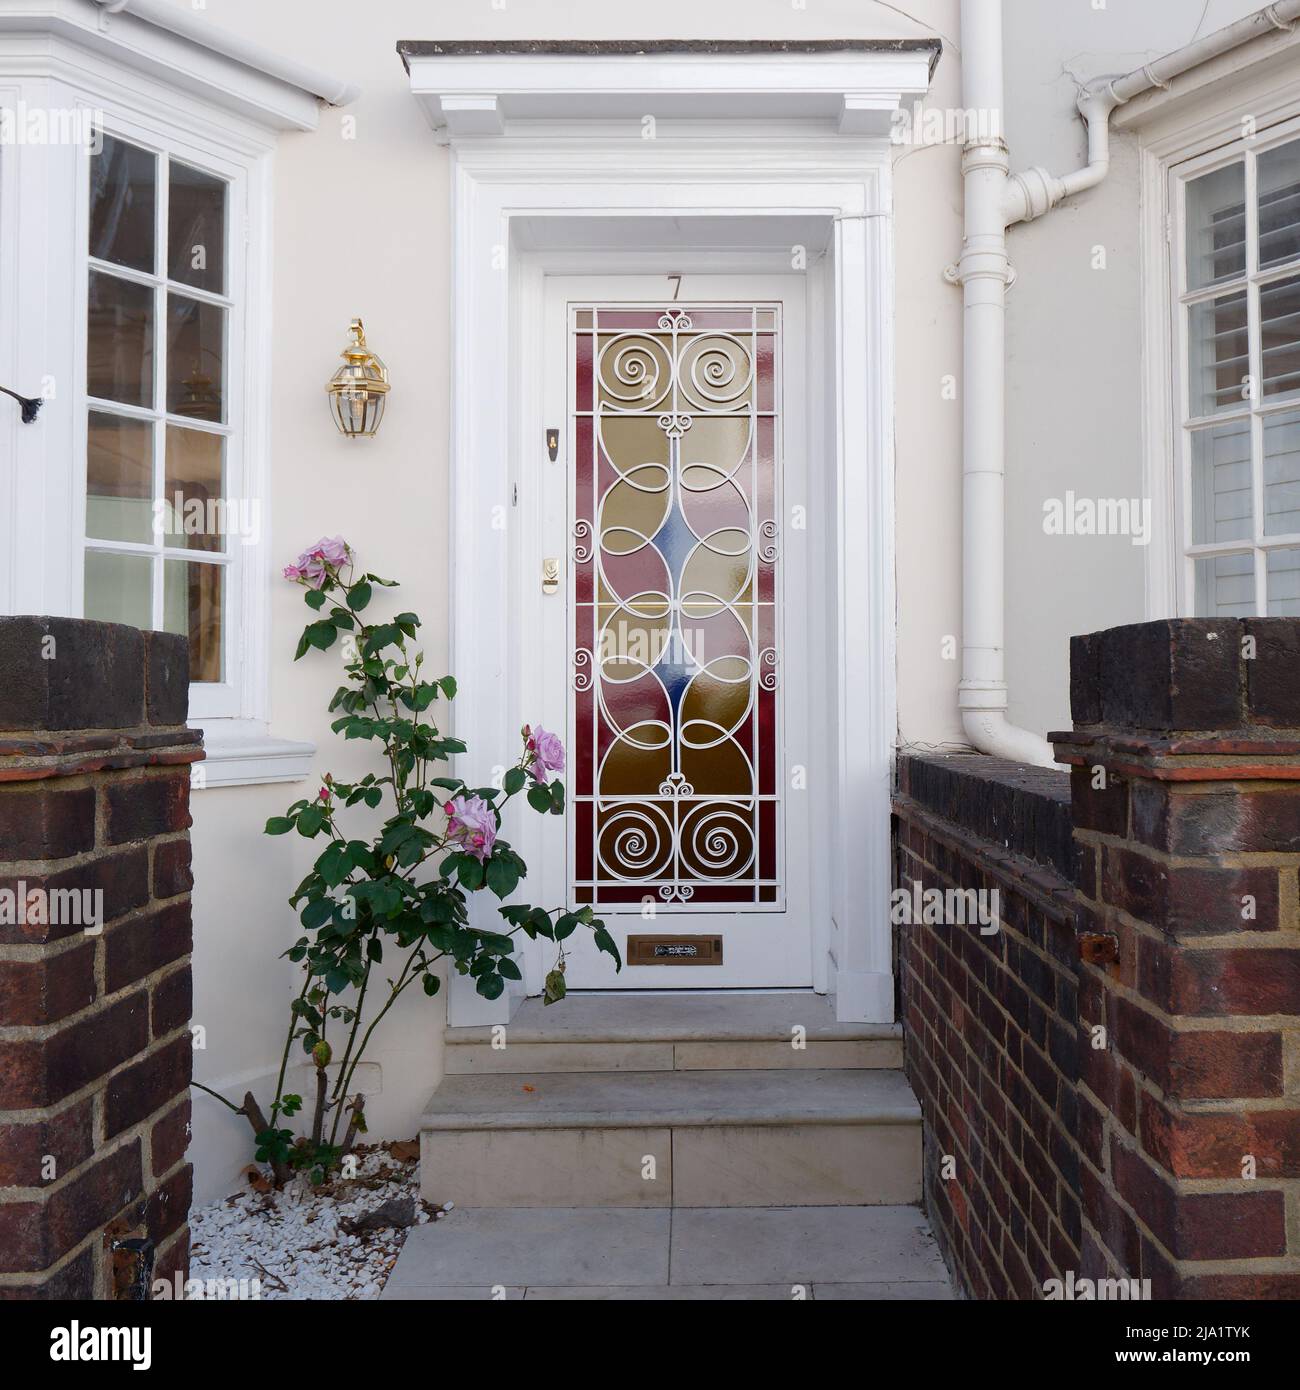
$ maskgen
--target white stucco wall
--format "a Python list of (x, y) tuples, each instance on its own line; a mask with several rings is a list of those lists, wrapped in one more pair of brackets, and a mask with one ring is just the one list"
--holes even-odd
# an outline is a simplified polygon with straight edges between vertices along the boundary
[[(401, 38), (814, 38), (940, 35), (946, 44), (929, 104), (959, 104), (958, 0), (908, 0), (901, 8), (859, 0), (664, 0), (652, 9), (597, 0), (516, 0), (431, 4), (424, 0), (388, 0), (364, 10), (340, 0), (208, 0), (204, 13), (216, 23), (360, 83), (364, 94), (346, 113), (326, 109), (318, 133), (284, 136), (277, 156), (272, 497), (275, 549), (286, 559), (321, 534), (344, 533), (367, 566), (403, 580), (403, 604), (423, 614), (429, 659), (441, 669), (446, 640), (448, 163), (410, 95), (394, 45)], [(1065, 494), (1134, 496), (1140, 490), (1136, 180), (1130, 141), (1118, 140), (1109, 183), (1039, 223), (1013, 231), (1008, 388), (1008, 649), (1013, 719), (1041, 731), (1066, 723), (1068, 635), (1142, 617), (1142, 552), (1124, 539), (1051, 538), (1042, 534), (1042, 499)], [(959, 664), (942, 658), (943, 637), (960, 634), (960, 402), (942, 400), (942, 377), (961, 374), (961, 294), (941, 278), (961, 246), (959, 151), (951, 146), (900, 150), (896, 163), (899, 701), (901, 738), (926, 745), (962, 740), (954, 696)], [(265, 839), (259, 828), (303, 789), (282, 786), (201, 792), (195, 796), (196, 1020), (208, 1029), (196, 1074), (211, 1084), (253, 1074), (277, 1057), (290, 970), (275, 959), (296, 933), (284, 899), (310, 862), (306, 841)], [(1084, 146), (1070, 77), (1125, 70), (1255, 8), (1232, 0), (1112, 0), (1100, 11), (1088, 0), (1007, 0), (1007, 125), (1014, 167), (1040, 163), (1059, 173), (1079, 164)], [(364, 764), (364, 751), (330, 734), (325, 707), (339, 672), (329, 656), (289, 661), (304, 609), (287, 585), (274, 597), (274, 732), (319, 744), (318, 770), (346, 774)], [(441, 1004), (407, 996), (374, 1050), (384, 1081), (369, 1118), (377, 1132), (409, 1134), (440, 1073)], [(360, 445), (341, 441), (328, 420), (322, 389), (351, 316), (359, 313), (394, 374), (394, 396), (379, 438)], [(200, 1198), (225, 1190), (247, 1151), (242, 1124), (199, 1097), (196, 1152)], [(1106, 246), (1107, 269), (1090, 269), (1093, 246)], [(344, 139), (344, 116), (355, 118), (355, 139)], [(478, 750), (486, 767), (501, 751)]]

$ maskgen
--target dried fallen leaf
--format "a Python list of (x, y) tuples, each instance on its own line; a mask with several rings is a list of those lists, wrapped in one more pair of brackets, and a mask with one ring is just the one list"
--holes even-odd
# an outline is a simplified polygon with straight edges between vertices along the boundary
[(412, 1162), (418, 1160), (420, 1155), (420, 1145), (418, 1140), (410, 1140), (408, 1141), (396, 1141), (391, 1144), (389, 1150), (392, 1157), (400, 1162)]
[(248, 1186), (253, 1190), (259, 1193), (266, 1193), (272, 1191), (272, 1183), (261, 1170), (251, 1163), (244, 1168), (243, 1173), (247, 1180)]

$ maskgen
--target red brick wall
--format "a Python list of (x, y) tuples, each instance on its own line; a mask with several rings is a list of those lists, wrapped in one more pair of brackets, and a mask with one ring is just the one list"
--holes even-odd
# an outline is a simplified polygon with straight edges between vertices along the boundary
[[(906, 1067), (925, 1116), (925, 1201), (956, 1280), (975, 1298), (1040, 1298), (1049, 1279), (1149, 1279), (1152, 1298), (1299, 1298), (1300, 1273), (1300, 621), (1278, 620), (1152, 622), (1075, 639), (1072, 649), (1073, 732), (1053, 736), (1070, 776), (1068, 807), (1062, 776), (977, 757), (900, 757), (895, 812), (895, 872), (898, 885), (997, 887), (1002, 895), (1001, 931), (985, 937), (965, 926), (910, 924), (897, 928)], [(1073, 823), (1073, 854), (1063, 844), (1062, 817)]]
[(973, 755), (899, 756), (895, 809), (894, 867), (896, 888), (997, 890), (999, 930), (985, 935), (972, 926), (909, 923), (896, 926), (906, 1072), (924, 1111), (924, 1203), (957, 1285), (972, 1298), (1032, 1298), (1056, 1269), (1078, 1268), (1081, 1231), (1077, 1130), (1077, 953), (1069, 872), (1072, 859), (1067, 775)]
[[(187, 643), (181, 637), (74, 619), (0, 618), (0, 1298), (111, 1298), (126, 1267), (108, 1249), (113, 1237), (148, 1236), (157, 1244), (157, 1278), (186, 1265), (191, 1171), (185, 1160), (189, 1129), (191, 934), (188, 811), (190, 765), (203, 756), (198, 734), (185, 728), (188, 694)], [(71, 912), (68, 891), (89, 892), (79, 903), (103, 908), (97, 930)], [(29, 920), (16, 920), (20, 901)]]

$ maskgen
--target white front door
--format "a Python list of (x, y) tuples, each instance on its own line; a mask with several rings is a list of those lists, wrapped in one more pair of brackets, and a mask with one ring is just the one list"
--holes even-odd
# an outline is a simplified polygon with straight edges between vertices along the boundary
[(543, 328), (545, 451), (530, 449), (520, 476), (536, 500), (522, 564), (525, 625), (533, 625), (537, 671), (524, 682), (543, 726), (563, 734), (568, 752), (566, 817), (546, 820), (537, 901), (590, 905), (614, 934), (626, 963), (620, 976), (580, 931), (568, 943), (568, 988), (806, 987), (813, 983), (809, 804), (817, 789), (809, 711), (821, 574), (808, 553), (804, 279), (792, 276), (548, 277)]

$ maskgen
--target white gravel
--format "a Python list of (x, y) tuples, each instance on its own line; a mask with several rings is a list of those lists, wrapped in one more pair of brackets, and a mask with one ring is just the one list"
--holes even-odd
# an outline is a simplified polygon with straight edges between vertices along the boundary
[[(374, 1299), (381, 1292), (408, 1232), (392, 1228), (349, 1234), (345, 1225), (392, 1199), (414, 1198), (416, 1225), (434, 1220), (441, 1209), (419, 1200), (418, 1161), (394, 1157), (388, 1144), (359, 1147), (357, 1171), (354, 1179), (337, 1178), (317, 1189), (300, 1177), (280, 1191), (246, 1190), (191, 1212), (191, 1281), (247, 1281), (236, 1296), (276, 1300)], [(231, 1297), (231, 1293), (217, 1294), (212, 1284), (208, 1297)]]

